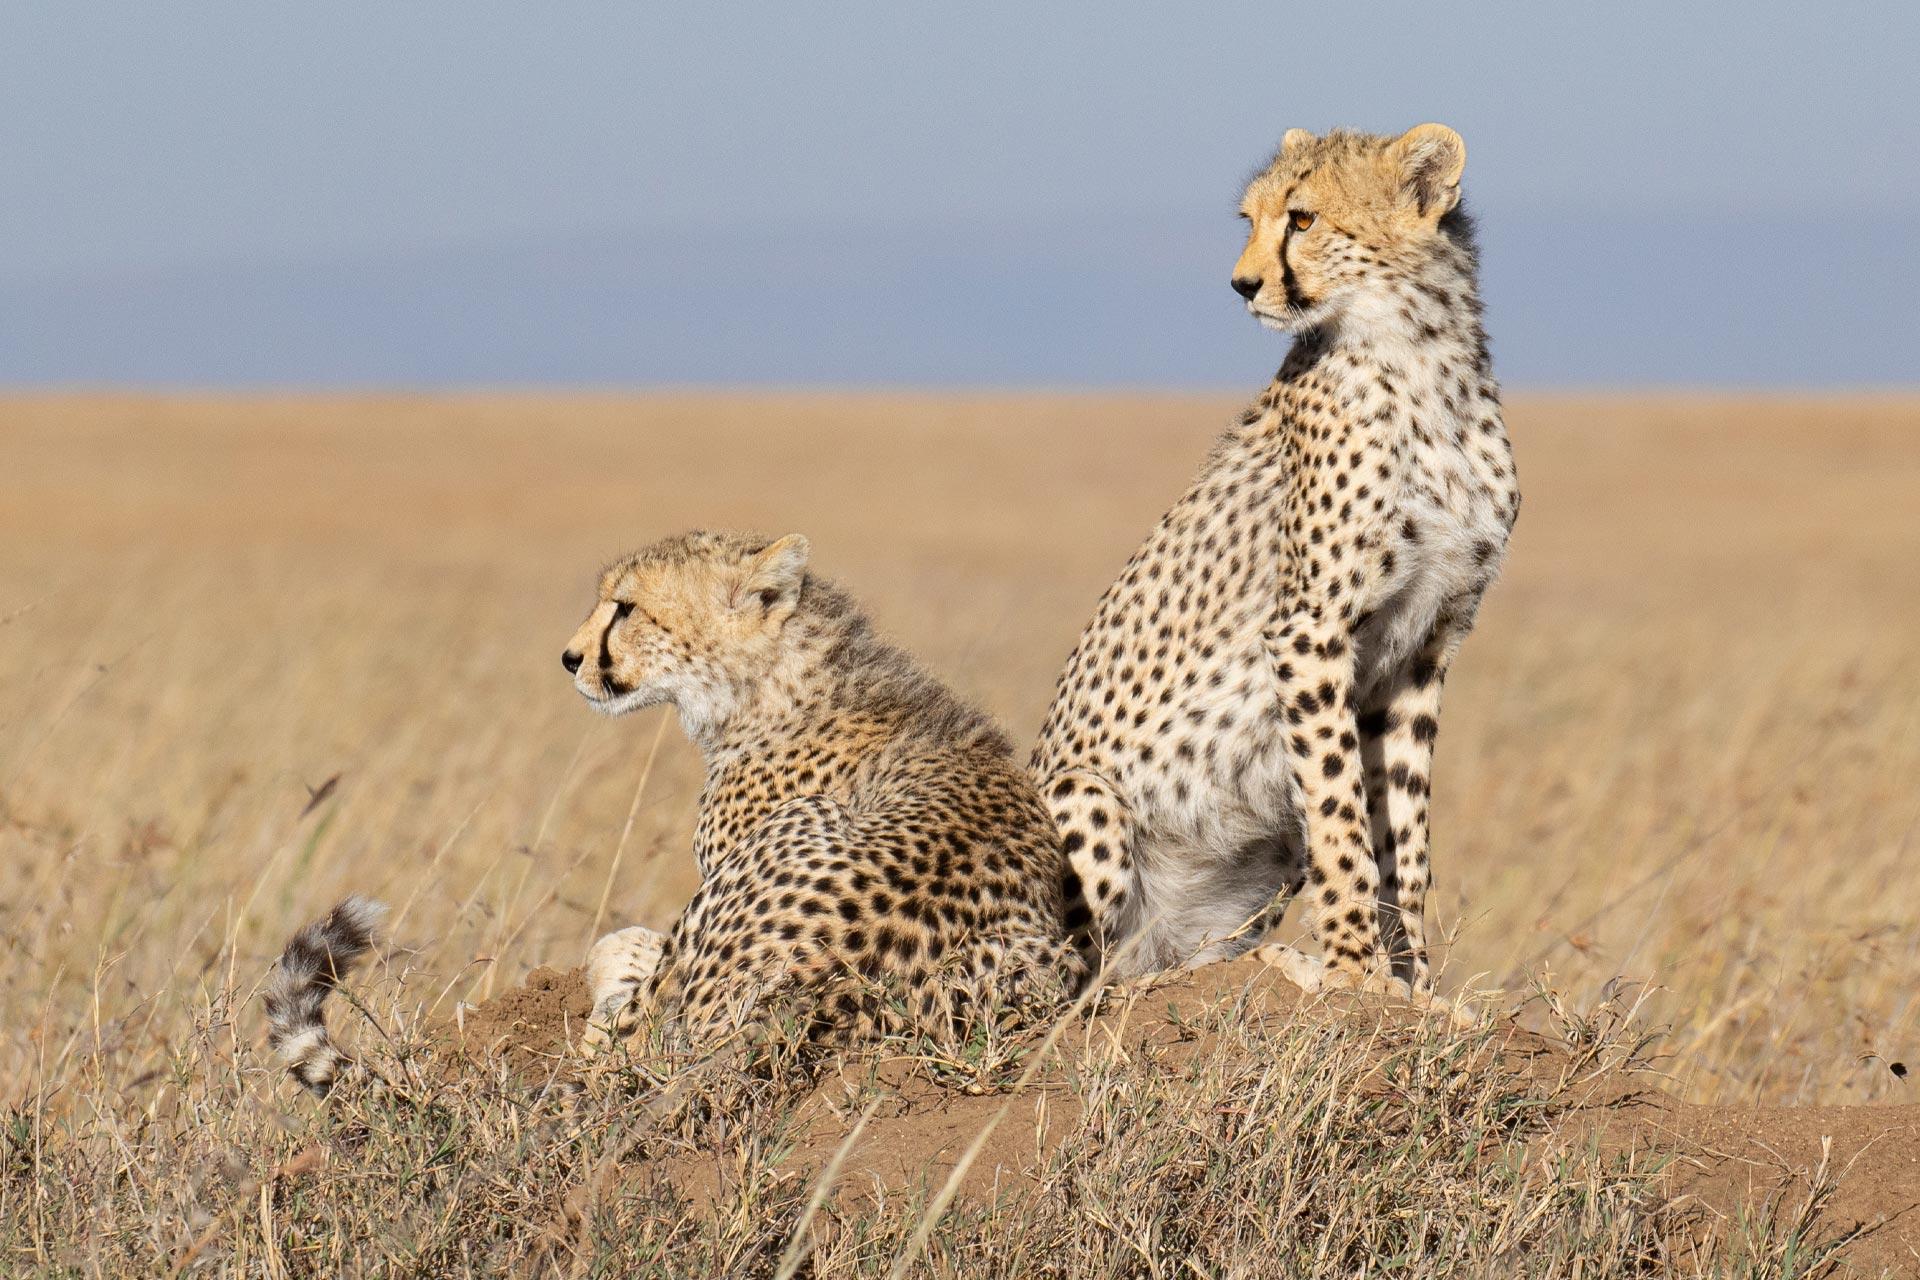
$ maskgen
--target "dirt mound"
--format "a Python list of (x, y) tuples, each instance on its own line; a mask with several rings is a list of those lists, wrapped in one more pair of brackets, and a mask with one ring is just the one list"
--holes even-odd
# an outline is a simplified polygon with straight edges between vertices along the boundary
[(568, 1070), (568, 1046), (577, 1039), (591, 1009), (583, 974), (580, 969), (562, 970), (542, 966), (531, 971), (523, 985), (508, 990), (476, 1006), (462, 1006), (451, 1026), (442, 1029), (445, 1045), (461, 1056), (503, 1061), (519, 1073), (538, 1076)]
[[(1075, 1135), (1084, 1114), (1075, 1069), (1096, 1053), (1151, 1059), (1169, 1070), (1203, 1062), (1220, 1047), (1206, 1016), (1230, 1003), (1236, 1018), (1334, 1020), (1363, 1030), (1415, 1024), (1422, 1015), (1401, 1005), (1356, 997), (1308, 997), (1256, 961), (1240, 961), (1169, 979), (1122, 999), (1062, 1035), (1040, 1070), (1018, 1091), (980, 1093), (943, 1085), (899, 1064), (854, 1063), (823, 1081), (799, 1111), (781, 1173), (810, 1182), (838, 1158), (835, 1200), (880, 1195), (934, 1195), (947, 1185), (958, 1203), (986, 1204), (1035, 1186), (1044, 1162)], [(1738, 1223), (1772, 1198), (1803, 1203), (1824, 1169), (1833, 1182), (1821, 1223), (1831, 1233), (1867, 1228), (1844, 1255), (1862, 1274), (1920, 1274), (1920, 1104), (1810, 1108), (1710, 1106), (1683, 1103), (1654, 1086), (1653, 1074), (1586, 1060), (1575, 1050), (1507, 1022), (1480, 1042), (1481, 1064), (1562, 1098), (1564, 1119), (1530, 1148), (1529, 1159), (1547, 1161), (1580, 1146), (1662, 1159), (1673, 1194), (1724, 1220)], [(463, 1012), (462, 1051), (499, 1058), (542, 1075), (561, 1068), (589, 1008), (581, 973), (541, 968), (524, 985)], [(715, 1159), (688, 1154), (633, 1169), (633, 1176), (664, 1180), (697, 1205), (723, 1199), (736, 1172)], [(870, 1090), (877, 1079), (885, 1092), (857, 1142), (846, 1142), (854, 1124), (844, 1103), (856, 1079)]]

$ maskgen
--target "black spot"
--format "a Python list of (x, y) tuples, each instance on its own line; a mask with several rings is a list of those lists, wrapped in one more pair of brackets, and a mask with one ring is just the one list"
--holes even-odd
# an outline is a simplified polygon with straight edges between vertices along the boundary
[(1416, 740), (1426, 743), (1432, 743), (1437, 736), (1437, 721), (1430, 715), (1423, 713), (1414, 717), (1410, 727), (1412, 733)]

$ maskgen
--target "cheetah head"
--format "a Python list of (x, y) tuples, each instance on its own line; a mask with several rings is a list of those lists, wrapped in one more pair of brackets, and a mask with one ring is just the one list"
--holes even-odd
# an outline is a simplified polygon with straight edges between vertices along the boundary
[(809, 554), (808, 540), (796, 534), (774, 540), (737, 534), (693, 532), (660, 541), (611, 565), (601, 574), (597, 602), (567, 645), (562, 660), (577, 689), (595, 709), (612, 716), (663, 703), (674, 704), (690, 731), (722, 721), (775, 662), (784, 626), (799, 602)]
[(1458, 134), (1442, 124), (1422, 124), (1395, 138), (1337, 130), (1319, 138), (1303, 129), (1288, 130), (1277, 156), (1247, 186), (1239, 210), (1250, 229), (1231, 281), (1253, 315), (1269, 328), (1296, 333), (1332, 324), (1390, 320), (1404, 311), (1403, 291), (1435, 257), (1466, 241), (1465, 217), (1458, 210), (1466, 147)]

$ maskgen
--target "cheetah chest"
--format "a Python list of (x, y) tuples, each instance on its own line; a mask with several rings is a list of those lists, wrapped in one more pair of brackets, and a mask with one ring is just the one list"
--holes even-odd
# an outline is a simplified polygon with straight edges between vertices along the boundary
[(1294, 828), (1295, 791), (1283, 738), (1289, 727), (1270, 641), (1276, 624), (1334, 581), (1334, 598), (1353, 617), (1357, 683), (1363, 692), (1403, 666), (1443, 612), (1485, 586), (1504, 550), (1507, 525), (1498, 489), (1449, 436), (1430, 448), (1420, 440), (1350, 447), (1346, 484), (1305, 468), (1298, 452), (1252, 440), (1221, 454), (1165, 519), (1105, 604), (1097, 631), (1106, 643), (1083, 654), (1091, 669), (1076, 708), (1083, 740), (1133, 796), (1159, 838), (1191, 845), (1245, 847), (1284, 837)]

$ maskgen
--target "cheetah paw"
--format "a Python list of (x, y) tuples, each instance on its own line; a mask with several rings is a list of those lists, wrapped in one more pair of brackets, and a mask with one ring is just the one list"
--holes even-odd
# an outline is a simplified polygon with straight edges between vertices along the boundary
[(1347, 969), (1328, 967), (1323, 982), (1323, 990), (1356, 990), (1363, 993), (1385, 996), (1394, 999), (1412, 1001), (1413, 989), (1409, 983), (1379, 969), (1357, 972)]
[(1280, 943), (1265, 943), (1254, 948), (1249, 954), (1254, 958), (1279, 971), (1282, 976), (1308, 994), (1315, 994), (1325, 989), (1329, 973), (1323, 962), (1291, 946)]
[(1363, 973), (1329, 966), (1322, 960), (1283, 943), (1267, 943), (1253, 949), (1251, 955), (1278, 971), (1308, 994), (1339, 990), (1353, 990), (1405, 1000), (1413, 1000), (1413, 990), (1407, 982), (1380, 970), (1371, 970)]
[(1356, 990), (1405, 1002), (1424, 1013), (1444, 1016), (1455, 1026), (1465, 1027), (1478, 1023), (1478, 1015), (1469, 1007), (1427, 990), (1415, 990), (1404, 980), (1376, 970), (1363, 973), (1329, 967), (1321, 960), (1282, 943), (1265, 943), (1249, 953), (1255, 958), (1279, 971), (1281, 975), (1308, 994), (1340, 990)]
[(667, 936), (657, 930), (636, 926), (607, 934), (593, 944), (586, 959), (585, 975), (591, 1009), (588, 1025), (581, 1039), (581, 1050), (590, 1054), (609, 1048), (615, 1035), (624, 1032), (630, 1011), (659, 968)]

